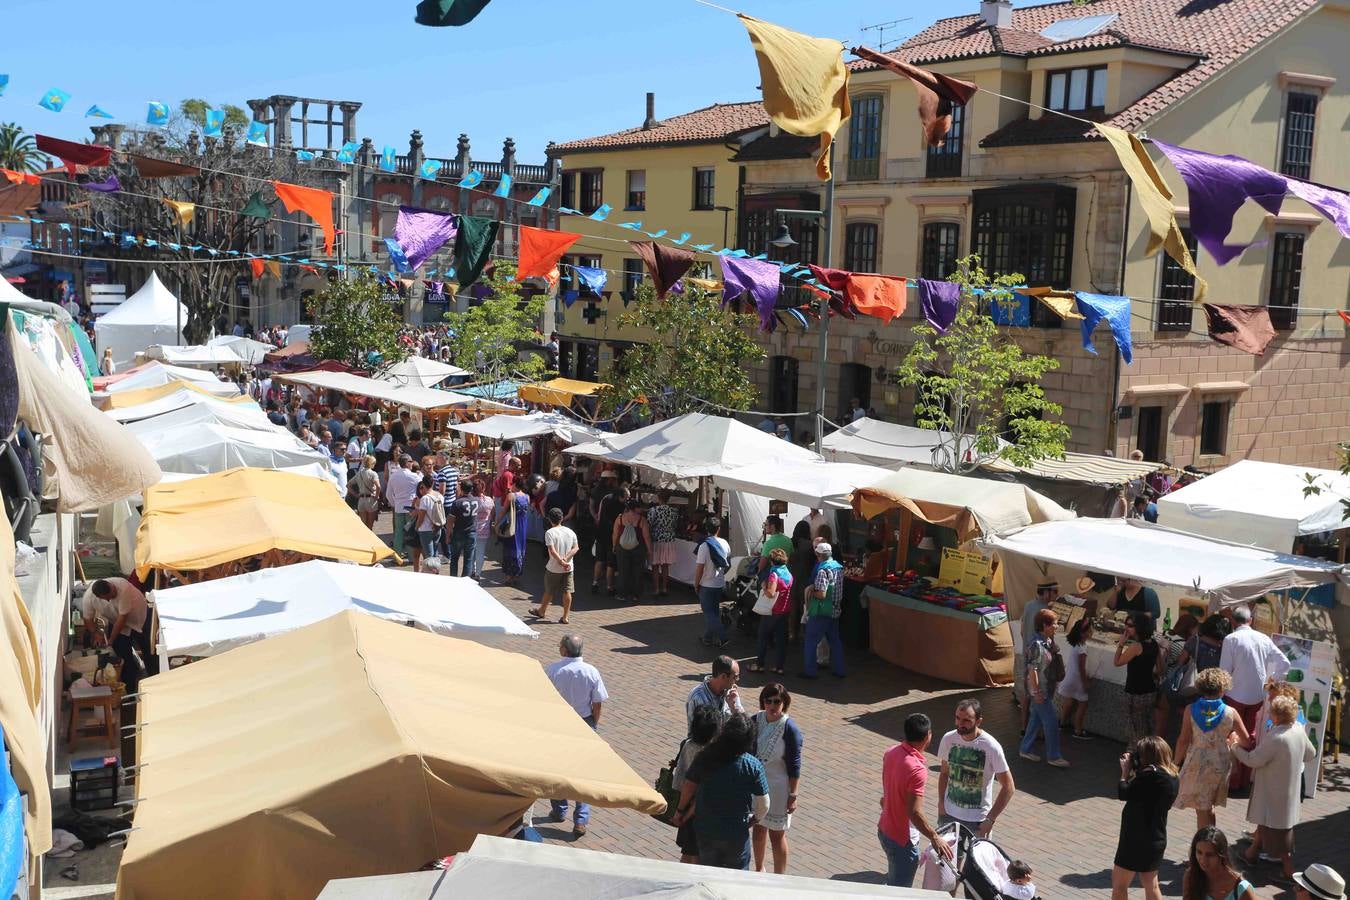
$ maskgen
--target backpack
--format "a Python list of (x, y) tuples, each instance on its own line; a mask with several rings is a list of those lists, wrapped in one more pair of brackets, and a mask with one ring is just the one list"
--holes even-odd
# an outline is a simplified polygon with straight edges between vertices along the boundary
[(428, 514), (428, 519), (432, 525), (439, 528), (446, 524), (446, 517), (444, 503), (433, 503)]
[(630, 523), (625, 523), (620, 535), (619, 542), (620, 547), (625, 550), (633, 550), (637, 548), (639, 544), (639, 539), (636, 527)]
[(730, 569), (730, 561), (727, 556), (723, 551), (720, 544), (711, 536), (704, 539), (704, 544), (707, 546), (709, 559), (715, 569), (724, 571)]

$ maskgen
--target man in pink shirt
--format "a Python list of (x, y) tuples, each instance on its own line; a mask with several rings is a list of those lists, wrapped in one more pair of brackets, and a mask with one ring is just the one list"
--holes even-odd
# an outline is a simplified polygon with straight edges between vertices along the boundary
[(930, 825), (922, 811), (922, 803), (928, 772), (924, 751), (931, 741), (931, 722), (926, 715), (916, 713), (907, 717), (903, 725), (905, 740), (884, 753), (882, 778), (883, 782), (882, 812), (878, 824), (878, 837), (888, 861), (887, 885), (898, 887), (911, 887), (918, 867), (919, 855), (918, 843), (921, 835), (928, 838), (935, 850), (946, 859), (952, 859), (953, 849)]

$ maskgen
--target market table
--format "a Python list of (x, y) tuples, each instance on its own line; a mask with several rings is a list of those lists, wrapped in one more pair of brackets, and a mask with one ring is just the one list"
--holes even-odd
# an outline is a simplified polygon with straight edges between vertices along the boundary
[(1005, 612), (995, 612), (982, 615), (960, 611), (874, 586), (863, 589), (863, 598), (868, 604), (871, 650), (880, 657), (909, 670), (959, 683), (987, 687), (1011, 684), (1013, 679), (1013, 641)]
[[(1095, 638), (1086, 644), (1087, 671), (1089, 679), (1089, 702), (1083, 728), (1091, 734), (1124, 742), (1128, 741), (1128, 721), (1126, 697), (1124, 690), (1126, 668), (1114, 666), (1115, 641), (1107, 642)], [(1019, 695), (1024, 691), (1024, 668), (1019, 624), (1016, 636), (1017, 652), (1015, 660), (1016, 684)], [(1068, 665), (1070, 646), (1064, 631), (1056, 633), (1056, 644)]]

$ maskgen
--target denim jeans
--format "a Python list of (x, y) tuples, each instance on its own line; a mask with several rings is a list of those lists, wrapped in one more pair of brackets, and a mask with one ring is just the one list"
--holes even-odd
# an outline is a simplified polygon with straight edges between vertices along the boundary
[(484, 562), (485, 562), (488, 544), (491, 536), (487, 534), (476, 534), (474, 537), (473, 554), (471, 568), (472, 575), (481, 577)]
[(1061, 759), (1059, 722), (1052, 696), (1047, 694), (1044, 701), (1039, 703), (1031, 701), (1027, 728), (1019, 749), (1023, 753), (1030, 753), (1039, 732), (1044, 730), (1047, 759)]
[[(777, 669), (783, 669), (787, 648), (788, 614), (761, 616), (759, 622), (757, 660), (759, 665)], [(776, 660), (771, 666), (767, 657), (770, 645), (773, 646)]]
[(815, 676), (817, 672), (816, 649), (821, 639), (825, 638), (829, 642), (831, 668), (835, 675), (844, 676), (846, 672), (844, 665), (844, 653), (838, 619), (828, 615), (818, 615), (808, 618), (806, 625), (803, 651), (804, 655), (804, 673), (809, 676)]
[(723, 591), (721, 587), (715, 587), (701, 586), (698, 591), (700, 605), (705, 619), (705, 631), (703, 637), (706, 639), (721, 642), (726, 640), (725, 628), (721, 620), (720, 603)]
[(727, 838), (714, 837), (704, 833), (697, 833), (699, 865), (735, 869), (748, 870), (751, 857), (751, 844), (749, 830), (743, 837)]
[(427, 530), (419, 530), (417, 533), (421, 548), (424, 557), (430, 558), (437, 555), (437, 547), (436, 547), (439, 530), (434, 528)]
[(878, 839), (887, 858), (887, 871), (886, 882), (887, 886), (908, 888), (912, 887), (917, 870), (920, 856), (918, 849), (913, 843), (902, 845), (897, 843), (883, 832), (878, 829)]
[[(475, 546), (475, 539), (472, 533), (468, 534), (456, 534), (452, 533), (449, 539), (449, 575), (464, 577), (469, 575), (474, 564)], [(462, 556), (462, 565), (460, 561)]]
[[(569, 801), (565, 799), (556, 799), (550, 801), (553, 820), (565, 822), (569, 805)], [(588, 824), (590, 813), (590, 804), (578, 801), (575, 808), (574, 824), (584, 826)], [(582, 719), (595, 731), (596, 725), (592, 717), (588, 716)]]

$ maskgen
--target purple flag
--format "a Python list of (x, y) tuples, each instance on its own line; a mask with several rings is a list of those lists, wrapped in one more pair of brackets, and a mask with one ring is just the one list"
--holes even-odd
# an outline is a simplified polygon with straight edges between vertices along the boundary
[(1177, 169), (1186, 183), (1189, 196), (1191, 229), (1198, 243), (1222, 266), (1246, 250), (1251, 244), (1226, 245), (1225, 241), (1232, 228), (1234, 215), (1249, 197), (1272, 214), (1278, 214), (1287, 188), (1286, 179), (1242, 158), (1231, 155), (1221, 156), (1168, 144), (1154, 139), (1154, 143)]
[(722, 269), (724, 282), (724, 303), (748, 293), (752, 298), (760, 317), (760, 331), (772, 331), (777, 321), (774, 310), (780, 291), (780, 273), (778, 264), (765, 261), (727, 256), (720, 256), (719, 260)]
[(457, 231), (456, 219), (450, 214), (400, 205), (395, 225), (395, 239), (404, 250), (410, 269), (415, 270), (442, 246), (455, 238)]
[(956, 317), (960, 299), (960, 285), (951, 282), (916, 279), (921, 307), (927, 321), (940, 333), (945, 333)]
[(1325, 216), (1336, 225), (1338, 230), (1343, 237), (1350, 239), (1350, 196), (1347, 192), (1323, 187), (1319, 185), (1291, 178), (1287, 180), (1288, 191), (1316, 208)]
[(81, 188), (94, 191), (108, 193), (120, 192), (122, 188), (116, 174), (110, 174), (106, 180), (100, 182), (90, 181), (77, 184)]

